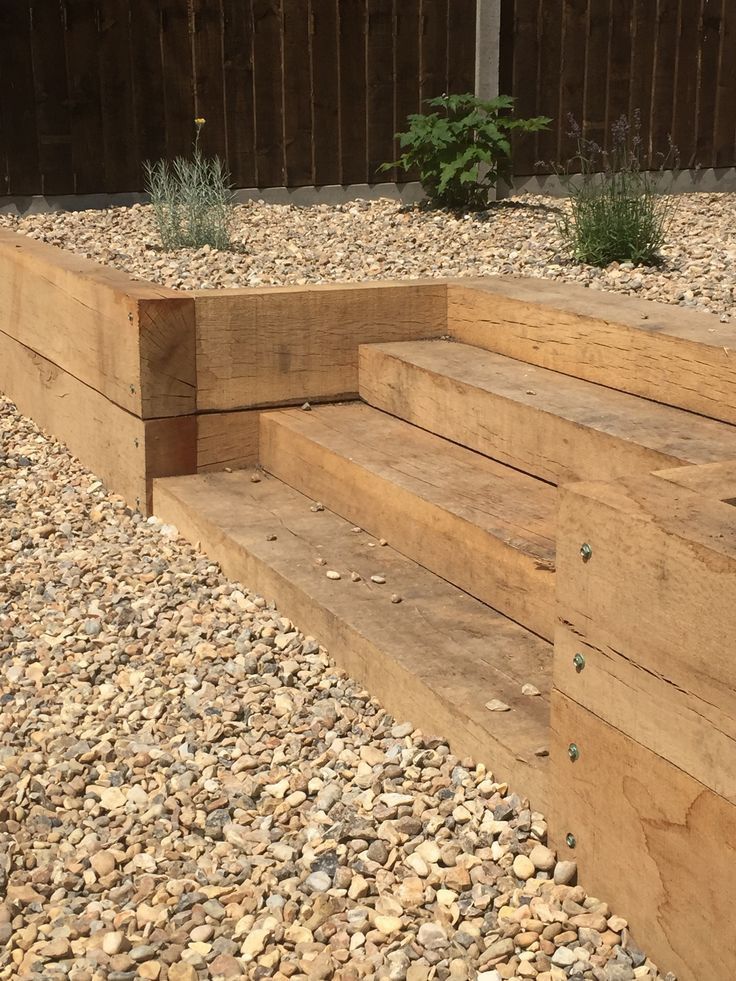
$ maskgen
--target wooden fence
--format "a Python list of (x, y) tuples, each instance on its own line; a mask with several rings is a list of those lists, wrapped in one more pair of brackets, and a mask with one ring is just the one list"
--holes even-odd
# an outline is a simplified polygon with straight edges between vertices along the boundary
[(141, 189), (141, 161), (189, 152), (195, 115), (207, 118), (201, 141), (205, 150), (225, 156), (236, 187), (375, 182), (378, 165), (394, 157), (394, 134), (423, 100), (448, 90), (471, 91), (474, 80), (475, 0), (8, 0), (0, 5), (0, 194), (116, 192)]
[(681, 167), (732, 167), (736, 162), (736, 5), (732, 0), (502, 0), (501, 88), (518, 96), (517, 109), (523, 115), (545, 114), (555, 119), (550, 132), (519, 141), (515, 155), (515, 172), (520, 175), (537, 172), (536, 161), (563, 161), (571, 155), (572, 143), (567, 137), (567, 113), (583, 123), (587, 136), (603, 144), (615, 119), (640, 109), (644, 148), (651, 164), (658, 165), (658, 154), (666, 151), (670, 134), (679, 152)]

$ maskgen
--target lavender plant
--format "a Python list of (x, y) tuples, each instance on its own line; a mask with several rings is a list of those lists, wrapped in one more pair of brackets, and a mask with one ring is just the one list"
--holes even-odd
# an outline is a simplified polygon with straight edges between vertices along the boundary
[(194, 120), (196, 129), (192, 158), (177, 157), (171, 165), (163, 159), (153, 164), (145, 162), (146, 190), (150, 196), (156, 223), (163, 247), (166, 251), (186, 248), (197, 249), (207, 245), (219, 250), (231, 249), (230, 231), (232, 219), (232, 195), (229, 175), (218, 157), (206, 158), (199, 147), (200, 133), (206, 121), (203, 117)]
[(576, 142), (576, 152), (564, 167), (552, 166), (565, 185), (570, 197), (570, 210), (558, 218), (558, 230), (574, 261), (602, 267), (614, 262), (630, 262), (636, 265), (658, 265), (662, 262), (661, 250), (666, 240), (674, 209), (673, 199), (665, 195), (671, 184), (671, 171), (678, 166), (677, 151), (670, 139), (667, 151), (658, 155), (658, 168), (653, 171), (645, 169), (640, 114), (637, 109), (630, 120), (623, 114), (612, 126), (610, 148), (606, 149), (585, 137), (574, 117), (568, 116), (570, 127), (569, 136)]

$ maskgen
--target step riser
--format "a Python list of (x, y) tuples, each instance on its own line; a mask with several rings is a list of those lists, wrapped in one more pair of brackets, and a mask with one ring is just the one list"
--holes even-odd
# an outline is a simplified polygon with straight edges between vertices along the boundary
[[(279, 423), (277, 414), (264, 414), (261, 418), (261, 463), (267, 471), (377, 537), (385, 538), (400, 552), (513, 620), (547, 639), (552, 639), (554, 626), (554, 573), (551, 563), (539, 560), (489, 534), (472, 522), (420, 498), (393, 483)], [(381, 549), (376, 547), (376, 573), (381, 571)]]
[(365, 402), (410, 423), (532, 475), (555, 484), (594, 479), (610, 480), (638, 472), (646, 472), (695, 462), (689, 456), (664, 453), (636, 443), (634, 430), (630, 439), (622, 439), (537, 408), (420, 367), (367, 344), (360, 351), (360, 395)]

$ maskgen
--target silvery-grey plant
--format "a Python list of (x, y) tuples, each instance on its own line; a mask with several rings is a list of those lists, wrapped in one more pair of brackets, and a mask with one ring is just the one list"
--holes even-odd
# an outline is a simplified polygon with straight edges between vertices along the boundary
[(196, 131), (192, 158), (177, 157), (172, 164), (165, 160), (144, 164), (147, 192), (150, 196), (156, 223), (163, 247), (166, 251), (187, 248), (198, 249), (206, 245), (219, 250), (230, 250), (233, 200), (229, 175), (219, 157), (206, 158), (199, 147), (199, 138), (206, 119), (198, 118), (194, 120)]

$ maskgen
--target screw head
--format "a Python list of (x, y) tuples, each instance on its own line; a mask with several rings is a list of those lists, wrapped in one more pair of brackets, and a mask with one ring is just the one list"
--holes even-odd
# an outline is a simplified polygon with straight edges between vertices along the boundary
[(590, 544), (586, 542), (581, 545), (580, 550), (580, 554), (583, 561), (585, 562), (589, 561), (592, 556), (592, 548)]
[(579, 759), (580, 755), (579, 749), (575, 743), (571, 743), (568, 748), (568, 755), (571, 761), (575, 762)]
[(579, 673), (585, 668), (586, 662), (585, 658), (583, 654), (578, 652), (574, 655), (573, 659), (573, 663), (575, 670)]
[(571, 849), (575, 848), (577, 843), (576, 838), (574, 834), (570, 832), (566, 836), (566, 842), (567, 846)]

